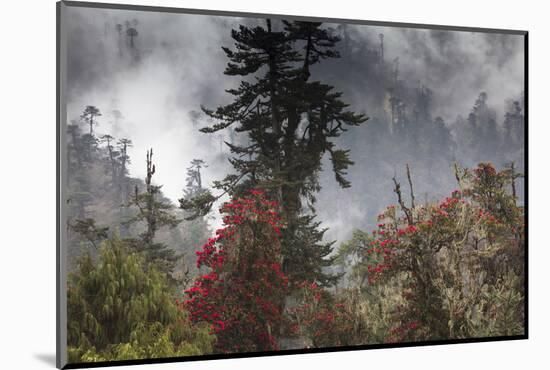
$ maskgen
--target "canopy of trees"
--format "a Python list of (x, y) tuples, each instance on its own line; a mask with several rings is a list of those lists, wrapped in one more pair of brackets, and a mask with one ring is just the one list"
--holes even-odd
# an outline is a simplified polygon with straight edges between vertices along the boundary
[[(194, 150), (176, 170), (168, 169), (161, 150), (134, 133), (127, 117), (138, 114), (83, 104), (82, 112), (67, 124), (67, 218), (66, 223), (68, 259), (68, 356), (71, 363), (359, 345), (522, 335), (525, 331), (525, 219), (523, 174), (524, 116), (523, 95), (514, 97), (499, 118), (486, 93), (481, 91), (470, 108), (451, 125), (433, 112), (438, 92), (411, 80), (401, 71), (398, 58), (386, 62), (384, 35), (376, 46), (360, 44), (347, 27), (310, 22), (263, 19), (240, 25), (229, 33), (233, 44), (221, 46), (227, 62), (224, 72), (233, 82), (224, 105), (188, 112), (189, 124), (216, 148), (217, 158), (212, 161)], [(137, 68), (149, 36), (136, 19), (105, 27), (117, 38), (118, 61)], [(164, 172), (181, 179), (181, 197), (168, 196), (159, 179)], [(325, 223), (336, 218), (353, 232), (331, 241)], [(135, 177), (135, 159), (143, 165), (143, 178)], [(352, 203), (343, 203), (340, 194), (351, 194)]]

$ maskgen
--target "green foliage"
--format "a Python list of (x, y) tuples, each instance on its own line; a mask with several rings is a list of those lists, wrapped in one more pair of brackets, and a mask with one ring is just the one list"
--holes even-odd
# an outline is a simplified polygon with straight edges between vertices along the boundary
[(147, 265), (143, 257), (134, 252), (122, 240), (108, 240), (102, 243), (97, 264), (87, 254), (80, 259), (77, 271), (70, 276), (68, 286), (68, 342), (70, 362), (79, 362), (147, 358), (201, 354), (211, 352), (214, 338), (209, 334), (208, 328), (190, 324), (187, 318), (187, 313), (178, 307), (173, 296), (165, 275), (153, 265)]
[(331, 155), (330, 159), (333, 165), (333, 168), (335, 175), (336, 180), (343, 188), (347, 188), (351, 186), (351, 183), (345, 179), (346, 171), (350, 165), (355, 163), (349, 159), (349, 150), (330, 150)]
[(333, 241), (327, 242), (323, 242), (323, 237), (327, 229), (320, 229), (320, 222), (315, 220), (314, 215), (304, 215), (295, 218), (293, 223), (289, 224), (283, 229), (282, 236), (283, 270), (289, 272), (291, 288), (305, 281), (315, 281), (319, 286), (326, 287), (333, 285), (342, 276), (339, 274), (328, 274), (325, 269), (333, 265), (335, 256), (331, 256), (332, 251)]
[(211, 208), (218, 198), (212, 195), (211, 191), (205, 190), (206, 191), (197, 194), (192, 197), (188, 197), (179, 199), (180, 207), (184, 210), (190, 213), (186, 218), (188, 220), (193, 220), (197, 218), (205, 216), (209, 213)]
[[(342, 189), (352, 186), (346, 175), (353, 163), (350, 149), (340, 147), (341, 135), (365, 122), (367, 117), (349, 110), (339, 91), (315, 78), (330, 69), (333, 81), (339, 79), (336, 65), (317, 65), (328, 59), (339, 58), (334, 30), (316, 22), (292, 22), (267, 19), (265, 25), (241, 26), (230, 33), (235, 46), (222, 48), (229, 60), (224, 74), (242, 79), (236, 87), (227, 90), (233, 101), (214, 109), (202, 108), (212, 124), (199, 130), (208, 134), (228, 130), (230, 159), (234, 172), (213, 183), (218, 195), (203, 186), (201, 171), (207, 164), (195, 158), (187, 169), (187, 182), (178, 212), (151, 179), (156, 172), (152, 150), (147, 152), (147, 175), (143, 181), (128, 177), (130, 140), (93, 133), (101, 113), (97, 107), (86, 106), (79, 120), (68, 125), (68, 232), (71, 255), (83, 253), (68, 281), (68, 353), (70, 362), (104, 361), (194, 355), (207, 353), (276, 350), (288, 335), (303, 342), (300, 348), (511, 335), (524, 333), (524, 209), (517, 205), (515, 181), (520, 176), (512, 165), (499, 172), (485, 162), (474, 170), (455, 168), (460, 189), (441, 202), (416, 205), (409, 167), (410, 205), (405, 204), (400, 185), (394, 177), (398, 206), (390, 206), (380, 215), (378, 229), (372, 233), (358, 230), (333, 256), (333, 242), (326, 242), (315, 211), (323, 160), (329, 160), (335, 180)], [(382, 173), (386, 162), (404, 161), (404, 154), (427, 164), (421, 185), (433, 181), (454, 154), (461, 158), (493, 158), (499, 142), (505, 159), (523, 157), (523, 105), (511, 101), (502, 129), (498, 131), (495, 112), (487, 105), (487, 94), (481, 93), (467, 119), (452, 133), (441, 117), (431, 118), (432, 92), (423, 86), (414, 90), (399, 79), (397, 58), (391, 74), (386, 64), (382, 53), (369, 73), (376, 75), (373, 95), (380, 95), (379, 106), (389, 103), (391, 122), (377, 118), (378, 127), (344, 141), (366, 149), (354, 154), (367, 172)], [(212, 237), (205, 217), (215, 203), (227, 194), (233, 200), (222, 207), (225, 226)], [(364, 176), (360, 188), (370, 188), (364, 198), (371, 204), (379, 204), (383, 191), (373, 190), (371, 176)], [(326, 272), (335, 261), (350, 269), (343, 286), (332, 288), (340, 277)], [(180, 273), (186, 277), (185, 302), (174, 301), (174, 278)], [(176, 253), (197, 252), (197, 267), (190, 272), (185, 260)], [(126, 35), (133, 50), (137, 24), (126, 23)], [(382, 146), (395, 144), (407, 148), (389, 153)], [(357, 51), (370, 48), (344, 46), (350, 56)], [(115, 120), (122, 119), (122, 113), (113, 110)], [(176, 228), (185, 217), (185, 228)], [(507, 140), (494, 139), (500, 132)], [(87, 132), (82, 135), (79, 124), (83, 124)], [(199, 115), (192, 113), (194, 127)], [(122, 24), (115, 25), (120, 36)]]

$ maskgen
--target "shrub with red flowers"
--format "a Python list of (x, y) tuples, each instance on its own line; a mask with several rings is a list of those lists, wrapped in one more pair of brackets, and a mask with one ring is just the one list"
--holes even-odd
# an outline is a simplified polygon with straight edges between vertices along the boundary
[(473, 170), (455, 168), (460, 187), (440, 203), (408, 206), (402, 201), (399, 184), (395, 184), (400, 206), (389, 206), (378, 218), (378, 228), (370, 234), (357, 232), (352, 240), (343, 246), (340, 259), (355, 260), (352, 275), (364, 291), (379, 295), (379, 305), (381, 300), (392, 299), (393, 303), (381, 317), (385, 320), (386, 332), (385, 341), (392, 342), (523, 334), (523, 277), (524, 235), (523, 208), (516, 204), (515, 185), (516, 173), (510, 168), (499, 172), (490, 164), (483, 163)]
[(181, 304), (190, 312), (192, 322), (209, 322), (212, 331), (217, 336), (216, 351), (225, 353), (262, 351), (278, 349), (276, 337), (282, 327), (284, 319), (282, 303), (287, 293), (288, 279), (281, 270), (280, 231), (283, 226), (276, 210), (278, 204), (267, 199), (262, 190), (252, 190), (247, 196), (234, 199), (221, 207), (225, 227), (216, 231), (216, 236), (210, 239), (197, 253), (197, 266), (205, 269), (209, 272), (197, 278), (193, 286), (185, 291), (186, 300)]
[(347, 290), (337, 295), (333, 294), (314, 283), (302, 282), (295, 294), (296, 303), (286, 309), (291, 323), (290, 334), (306, 340), (305, 346), (321, 348), (364, 344), (364, 339), (368, 336), (358, 318), (361, 314), (361, 308), (353, 303), (359, 303), (354, 298), (354, 291)]

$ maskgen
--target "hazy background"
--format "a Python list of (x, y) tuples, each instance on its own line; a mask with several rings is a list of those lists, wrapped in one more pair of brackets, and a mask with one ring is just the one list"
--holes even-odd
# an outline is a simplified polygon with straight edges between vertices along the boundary
[[(344, 26), (326, 24), (343, 37), (339, 45), (342, 58), (322, 64), (314, 72), (313, 78), (328, 81), (344, 94), (344, 99), (355, 111), (363, 111), (372, 118), (366, 126), (352, 129), (340, 141), (343, 146), (351, 148), (356, 165), (348, 172), (353, 188), (344, 190), (338, 189), (328, 168), (322, 175), (322, 189), (317, 207), (320, 220), (328, 227), (327, 238), (345, 241), (353, 229), (371, 227), (379, 210), (395, 200), (392, 191), (391, 176), (402, 178), (405, 163), (410, 163), (419, 200), (442, 197), (454, 188), (451, 163), (457, 161), (470, 166), (482, 160), (492, 160), (501, 165), (510, 159), (523, 162), (523, 150), (517, 151), (509, 158), (500, 144), (494, 143), (495, 150), (487, 154), (443, 146), (438, 153), (416, 152), (416, 144), (420, 139), (411, 137), (410, 133), (398, 135), (389, 131), (388, 89), (394, 87), (406, 103), (409, 119), (417, 110), (419, 91), (431, 90), (428, 112), (422, 123), (426, 127), (439, 115), (456, 143), (463, 143), (461, 129), (481, 91), (487, 93), (488, 115), (495, 118), (498, 132), (502, 132), (502, 122), (512, 100), (520, 99), (523, 87), (523, 40), (521, 36), (365, 26)], [(207, 123), (204, 117), (192, 112), (199, 112), (201, 104), (212, 107), (229, 102), (225, 89), (236, 86), (240, 80), (222, 75), (227, 60), (220, 46), (233, 46), (229, 30), (241, 23), (256, 23), (255, 19), (129, 11), (68, 8), (68, 117), (75, 120), (86, 105), (96, 105), (102, 112), (96, 132), (132, 139), (130, 175), (142, 178), (145, 173), (145, 152), (150, 147), (154, 148), (157, 167), (156, 181), (162, 185), (164, 194), (175, 202), (181, 197), (188, 163), (194, 158), (201, 158), (210, 165), (203, 174), (208, 183), (231, 171), (222, 140), (231, 140), (231, 133), (208, 135), (197, 131)], [(120, 35), (115, 26), (127, 22), (139, 32), (131, 48), (124, 29)], [(114, 109), (120, 111), (124, 117), (117, 121), (111, 113)], [(383, 59), (380, 54), (380, 34), (384, 34)], [(429, 141), (431, 147), (440, 140), (434, 136)], [(212, 224), (220, 223), (217, 217)]]

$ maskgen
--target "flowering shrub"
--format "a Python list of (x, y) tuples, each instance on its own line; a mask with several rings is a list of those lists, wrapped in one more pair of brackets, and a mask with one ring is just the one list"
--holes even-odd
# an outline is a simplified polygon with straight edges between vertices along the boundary
[(366, 327), (362, 326), (360, 317), (364, 312), (354, 299), (354, 291), (346, 290), (343, 294), (335, 295), (320, 287), (315, 283), (302, 282), (295, 298), (298, 303), (286, 309), (291, 322), (290, 334), (300, 338), (306, 338), (309, 346), (321, 348), (364, 344), (367, 337)]
[(185, 291), (185, 299), (178, 303), (189, 311), (192, 322), (207, 322), (217, 337), (216, 349), (220, 352), (243, 352), (277, 350), (276, 334), (281, 330), (283, 321), (283, 310), (282, 303), (287, 292), (288, 280), (282, 271), (280, 263), (281, 257), (279, 238), (282, 226), (281, 220), (276, 211), (277, 203), (267, 199), (263, 191), (253, 189), (248, 196), (235, 199), (223, 205), (220, 211), (225, 215), (223, 219), (225, 227), (216, 231), (216, 237), (210, 238), (197, 254), (197, 268), (205, 267), (209, 272), (197, 278), (193, 286)]
[(263, 192), (255, 190), (245, 197), (234, 199), (222, 207), (225, 226), (197, 252), (197, 267), (204, 272), (185, 293), (185, 299), (178, 303), (188, 311), (192, 322), (206, 322), (217, 339), (216, 348), (217, 352), (244, 352), (276, 350), (284, 338), (302, 340), (302, 347), (331, 347), (386, 342), (402, 342), (521, 334), (523, 330), (523, 275), (524, 237), (523, 208), (516, 204), (514, 179), (518, 176), (507, 170), (497, 172), (491, 164), (481, 164), (474, 171), (457, 169), (459, 188), (439, 202), (407, 207), (399, 196), (399, 206), (389, 206), (379, 216), (377, 229), (370, 233), (357, 231), (352, 240), (342, 246), (338, 260), (351, 262), (353, 269), (348, 278), (357, 282), (357, 287), (331, 292), (310, 281), (293, 281), (291, 287), (288, 277), (282, 272), (280, 234), (284, 226), (276, 210), (277, 204), (267, 199)]
[(474, 171), (457, 169), (460, 188), (439, 203), (407, 207), (401, 204), (401, 209), (391, 206), (378, 216), (378, 228), (370, 234), (356, 233), (353, 240), (342, 248), (340, 259), (353, 256), (359, 260), (354, 265), (354, 276), (367, 292), (379, 292), (383, 290), (399, 297), (393, 309), (385, 316), (387, 331), (385, 341), (394, 342), (518, 334), (523, 333), (523, 269), (524, 237), (523, 208), (516, 205), (514, 182), (515, 174), (507, 169), (498, 173), (491, 164), (481, 163)]

